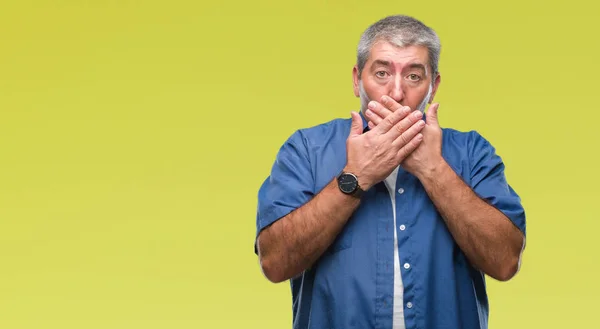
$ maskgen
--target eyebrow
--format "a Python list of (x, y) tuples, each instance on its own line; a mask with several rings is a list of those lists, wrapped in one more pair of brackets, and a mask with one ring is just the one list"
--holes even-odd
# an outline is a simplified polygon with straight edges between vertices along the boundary
[[(420, 69), (426, 73), (427, 73), (427, 69), (425, 65), (420, 63), (409, 63), (406, 68), (411, 69)], [(384, 60), (378, 59), (373, 61), (372, 67), (375, 67), (380, 65), (383, 66), (391, 66), (391, 62)]]
[(383, 66), (390, 66), (391, 64), (390, 62), (385, 60), (377, 59), (376, 61), (375, 59), (372, 66), (382, 65)]
[(408, 65), (409, 70), (410, 69), (420, 69), (424, 71), (425, 72), (427, 72), (425, 65), (424, 65), (420, 63), (412, 63)]

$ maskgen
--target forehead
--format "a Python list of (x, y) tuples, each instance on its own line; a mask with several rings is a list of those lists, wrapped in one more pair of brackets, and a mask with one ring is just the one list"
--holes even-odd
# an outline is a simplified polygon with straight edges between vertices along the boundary
[(369, 58), (366, 64), (370, 65), (376, 61), (382, 61), (389, 62), (395, 66), (399, 66), (402, 67), (409, 64), (422, 64), (427, 66), (428, 62), (428, 50), (425, 46), (415, 45), (404, 47), (399, 47), (385, 41), (378, 41), (372, 46)]

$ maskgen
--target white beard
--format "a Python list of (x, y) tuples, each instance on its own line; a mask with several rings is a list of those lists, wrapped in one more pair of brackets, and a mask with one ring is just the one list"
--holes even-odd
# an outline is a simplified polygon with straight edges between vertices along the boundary
[(359, 83), (359, 93), (361, 104), (361, 110), (363, 114), (365, 114), (368, 104), (370, 101), (370, 100), (367, 95), (365, 90), (364, 89), (362, 80), (360, 80)]
[[(360, 80), (359, 83), (359, 93), (361, 105), (361, 110), (364, 115), (370, 100), (365, 91), (363, 85), (362, 80)], [(429, 84), (429, 87), (428, 92), (424, 99), (422, 101), (417, 108), (421, 113), (424, 113), (426, 107), (430, 100), (432, 92), (432, 84)]]

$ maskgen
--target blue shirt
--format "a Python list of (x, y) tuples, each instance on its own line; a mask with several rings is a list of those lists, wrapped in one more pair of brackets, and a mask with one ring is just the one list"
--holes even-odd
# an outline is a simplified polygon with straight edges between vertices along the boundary
[[(405, 192), (395, 194), (397, 225), (394, 227), (392, 203), (384, 182), (375, 185), (363, 195), (361, 203), (330, 247), (312, 267), (291, 280), (293, 328), (335, 329), (368, 328), (392, 329), (393, 307), (403, 307), (406, 329), (464, 329), (487, 328), (489, 308), (484, 273), (473, 268), (452, 237), (418, 178), (399, 168), (395, 191), (401, 187)], [(256, 225), (256, 234), (271, 224), (307, 202), (335, 178), (344, 168), (346, 161), (346, 142), (351, 126), (351, 119), (336, 119), (326, 123), (295, 131), (280, 149), (270, 174), (259, 189)], [(482, 198), (502, 212), (525, 234), (525, 214), (519, 197), (507, 182), (502, 161), (491, 144), (475, 131), (463, 132), (443, 127), (442, 155), (459, 176)], [(401, 267), (402, 282), (404, 287), (404, 304), (393, 306), (394, 284), (394, 229), (397, 234), (400, 262), (412, 264), (408, 269)], [(363, 116), (363, 127), (367, 130), (366, 122)]]

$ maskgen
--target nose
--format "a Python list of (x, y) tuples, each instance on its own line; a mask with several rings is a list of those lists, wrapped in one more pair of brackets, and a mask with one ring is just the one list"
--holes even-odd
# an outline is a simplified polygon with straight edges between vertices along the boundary
[(403, 87), (400, 75), (398, 75), (392, 80), (394, 81), (390, 81), (389, 87), (389, 91), (388, 96), (395, 100), (397, 103), (402, 104), (403, 99), (404, 95)]

